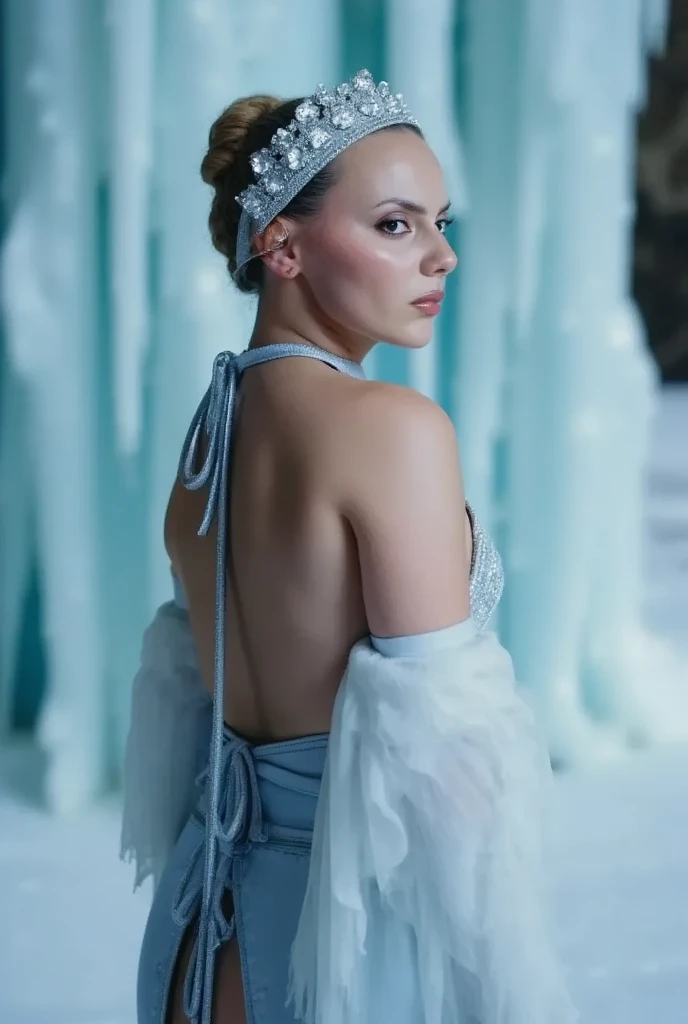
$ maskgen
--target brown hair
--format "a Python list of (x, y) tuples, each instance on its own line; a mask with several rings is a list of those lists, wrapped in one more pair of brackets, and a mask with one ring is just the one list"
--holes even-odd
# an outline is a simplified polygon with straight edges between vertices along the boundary
[[(236, 245), (241, 208), (234, 198), (255, 181), (249, 159), (251, 154), (264, 147), (268, 147), (273, 136), (279, 128), (286, 128), (293, 119), (301, 98), (284, 101), (268, 95), (254, 95), (234, 101), (216, 120), (210, 129), (208, 150), (201, 164), (201, 176), (215, 191), (209, 216), (209, 226), (213, 245), (225, 258), (231, 276), (236, 270)], [(316, 213), (324, 196), (335, 181), (335, 170), (332, 161), (313, 177), (283, 211), (284, 215), (296, 219), (305, 218)], [(257, 258), (248, 263), (234, 282), (243, 293), (254, 293), (260, 291), (263, 279), (263, 262)], [(394, 127), (411, 129), (421, 135), (420, 131), (412, 126), (399, 125)]]

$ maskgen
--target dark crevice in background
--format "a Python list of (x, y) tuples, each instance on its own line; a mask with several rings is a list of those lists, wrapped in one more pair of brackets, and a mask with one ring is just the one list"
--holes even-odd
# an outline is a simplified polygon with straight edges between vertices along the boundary
[(688, 0), (672, 0), (668, 40), (664, 52), (650, 61), (648, 104), (638, 122), (637, 201), (633, 285), (633, 292), (646, 326), (650, 346), (658, 363), (665, 383), (688, 382)]

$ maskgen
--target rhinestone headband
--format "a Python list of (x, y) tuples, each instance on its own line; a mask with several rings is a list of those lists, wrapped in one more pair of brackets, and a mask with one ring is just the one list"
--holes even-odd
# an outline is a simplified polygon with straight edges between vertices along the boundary
[(419, 127), (418, 121), (411, 115), (400, 94), (392, 94), (386, 81), (376, 85), (370, 72), (362, 69), (349, 81), (329, 91), (320, 85), (312, 96), (302, 101), (296, 109), (294, 119), (286, 128), (278, 128), (269, 146), (251, 154), (250, 161), (256, 182), (234, 198), (242, 208), (238, 230), (235, 278), (247, 262), (259, 254), (251, 252), (251, 240), (254, 234), (263, 231), (313, 177), (346, 148), (367, 135), (386, 127), (403, 124)]

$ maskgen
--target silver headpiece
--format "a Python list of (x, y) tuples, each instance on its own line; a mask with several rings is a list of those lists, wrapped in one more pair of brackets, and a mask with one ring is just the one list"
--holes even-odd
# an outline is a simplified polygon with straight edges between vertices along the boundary
[(386, 81), (376, 85), (370, 72), (362, 69), (350, 81), (328, 91), (321, 85), (312, 96), (302, 101), (296, 109), (295, 118), (287, 127), (278, 129), (268, 147), (252, 153), (250, 161), (256, 182), (235, 198), (242, 208), (238, 232), (235, 276), (247, 262), (258, 254), (251, 251), (251, 241), (254, 234), (262, 232), (315, 175), (346, 148), (367, 135), (386, 127), (403, 124), (419, 127), (418, 121), (410, 114), (401, 94), (392, 95)]

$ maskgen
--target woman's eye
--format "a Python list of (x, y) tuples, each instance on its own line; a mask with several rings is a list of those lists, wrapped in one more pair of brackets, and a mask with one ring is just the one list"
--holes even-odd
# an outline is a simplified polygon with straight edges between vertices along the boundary
[(408, 229), (407, 223), (403, 220), (399, 218), (391, 218), (383, 221), (378, 224), (378, 228), (388, 234), (393, 235), (400, 235), (406, 233)]
[(443, 218), (436, 222), (437, 226), (442, 234), (445, 234), (447, 230), (454, 222), (454, 217), (449, 217), (447, 218)]

